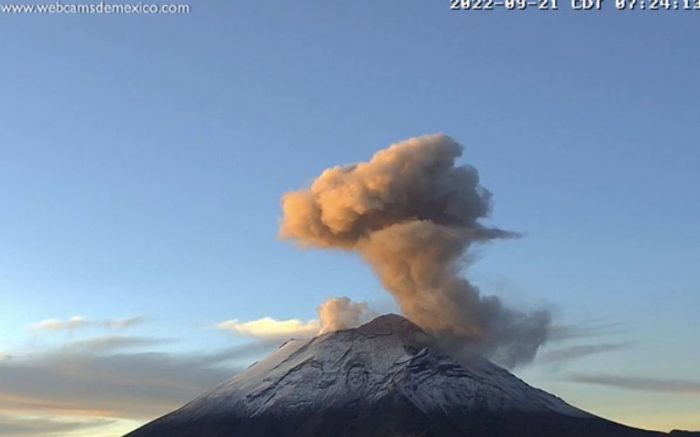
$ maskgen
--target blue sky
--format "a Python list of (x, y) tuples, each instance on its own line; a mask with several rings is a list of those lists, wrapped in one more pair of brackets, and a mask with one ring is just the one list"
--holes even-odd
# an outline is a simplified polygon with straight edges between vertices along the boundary
[[(591, 335), (547, 348), (616, 343), (619, 347), (555, 365), (539, 361), (515, 373), (581, 407), (634, 426), (700, 428), (700, 381), (697, 320), (700, 303), (697, 264), (700, 254), (700, 148), (698, 18), (695, 12), (616, 12), (611, 3), (603, 12), (573, 13), (563, 4), (559, 12), (455, 12), (439, 2), (271, 2), (196, 2), (187, 16), (0, 16), (0, 96), (0, 352), (14, 356), (113, 331), (99, 323), (69, 332), (39, 332), (29, 327), (38, 321), (81, 316), (93, 321), (140, 316), (146, 321), (129, 329), (129, 336), (176, 339), (157, 347), (171, 354), (223, 349), (246, 341), (213, 328), (224, 319), (314, 319), (316, 306), (327, 297), (344, 295), (389, 309), (391, 303), (367, 267), (350, 254), (300, 250), (275, 238), (280, 217), (279, 198), (285, 192), (305, 185), (327, 166), (366, 160), (377, 150), (404, 138), (444, 131), (466, 146), (466, 161), (479, 168), (483, 184), (494, 193), (494, 210), (489, 223), (525, 233), (524, 238), (482, 247), (469, 275), (487, 293), (497, 294), (516, 307), (550, 307), (561, 325), (591, 326)], [(678, 385), (587, 383), (572, 381), (582, 374), (673, 380), (689, 390), (674, 390)], [(4, 410), (0, 391), (0, 412), (45, 417), (45, 412)]]

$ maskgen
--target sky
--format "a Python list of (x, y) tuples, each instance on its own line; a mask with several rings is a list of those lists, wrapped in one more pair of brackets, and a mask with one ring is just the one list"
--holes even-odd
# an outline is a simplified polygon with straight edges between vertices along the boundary
[(291, 334), (314, 332), (317, 306), (328, 297), (347, 296), (383, 311), (398, 311), (369, 268), (351, 253), (300, 249), (277, 238), (282, 193), (304, 187), (326, 167), (368, 160), (375, 151), (407, 138), (441, 131), (466, 146), (462, 161), (478, 168), (482, 184), (493, 193), (493, 212), (486, 224), (524, 233), (522, 238), (480, 246), (467, 275), (485, 294), (496, 294), (515, 308), (549, 308), (559, 329), (531, 364), (513, 369), (516, 375), (590, 412), (630, 425), (656, 429), (700, 429), (700, 332), (697, 324), (700, 299), (697, 263), (700, 258), (700, 147), (698, 17), (695, 11), (615, 11), (610, 3), (601, 11), (573, 12), (562, 2), (559, 11), (449, 11), (448, 2), (409, 1), (297, 2), (199, 1), (184, 15), (0, 15), (0, 308), (0, 436), (117, 436), (176, 407), (248, 365)]

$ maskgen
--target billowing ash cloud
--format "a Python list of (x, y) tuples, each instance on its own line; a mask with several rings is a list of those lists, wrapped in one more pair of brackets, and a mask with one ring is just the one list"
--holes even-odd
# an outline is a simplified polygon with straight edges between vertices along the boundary
[(365, 302), (354, 302), (350, 299), (345, 297), (326, 299), (317, 309), (322, 333), (354, 328), (369, 320), (374, 315)]
[(307, 189), (285, 194), (282, 200), (283, 216), (280, 231), (281, 238), (294, 239), (304, 247), (337, 248), (356, 251), (371, 265), (385, 287), (394, 297), (407, 317), (420, 326), (466, 349), (475, 350), (510, 366), (533, 358), (539, 346), (546, 340), (550, 317), (546, 311), (527, 313), (508, 308), (495, 296), (481, 296), (478, 289), (460, 275), (465, 253), (475, 243), (517, 236), (510, 232), (483, 226), (477, 221), (489, 214), (491, 193), (479, 184), (479, 175), (475, 168), (454, 162), (462, 155), (463, 147), (448, 136), (430, 135), (410, 139), (377, 152), (369, 162), (326, 169)]

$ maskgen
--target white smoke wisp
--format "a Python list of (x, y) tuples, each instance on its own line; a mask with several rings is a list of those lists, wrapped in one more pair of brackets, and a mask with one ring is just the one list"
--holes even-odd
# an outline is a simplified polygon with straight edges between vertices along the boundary
[(478, 171), (469, 165), (456, 165), (456, 159), (462, 156), (463, 147), (446, 135), (429, 135), (403, 141), (378, 152), (367, 162), (327, 169), (306, 189), (285, 194), (282, 200), (283, 217), (279, 233), (282, 238), (295, 240), (303, 247), (334, 248), (355, 251), (367, 261), (408, 318), (421, 327), (435, 334), (456, 349), (475, 351), (511, 367), (533, 359), (538, 349), (546, 340), (551, 321), (549, 313), (543, 310), (530, 313), (508, 308), (496, 296), (485, 296), (462, 275), (465, 255), (473, 244), (518, 236), (513, 233), (481, 225), (478, 220), (490, 214), (491, 193), (480, 185)]
[(320, 334), (353, 328), (358, 326), (370, 320), (374, 315), (365, 302), (354, 302), (346, 297), (326, 299), (317, 309), (318, 314), (321, 327)]

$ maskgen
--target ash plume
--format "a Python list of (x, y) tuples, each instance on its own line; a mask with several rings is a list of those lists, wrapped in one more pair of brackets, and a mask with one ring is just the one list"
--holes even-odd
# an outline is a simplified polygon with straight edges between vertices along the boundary
[(508, 366), (530, 361), (547, 338), (550, 316), (545, 310), (529, 313), (506, 307), (496, 296), (485, 296), (461, 274), (467, 262), (465, 255), (473, 244), (518, 236), (511, 232), (483, 226), (478, 220), (490, 214), (491, 193), (480, 185), (478, 171), (472, 166), (455, 164), (464, 148), (447, 135), (428, 135), (403, 141), (378, 152), (367, 162), (327, 169), (306, 189), (285, 194), (282, 200), (283, 217), (279, 233), (282, 238), (295, 240), (303, 247), (334, 248), (355, 251), (370, 264), (386, 290), (391, 293), (405, 315), (416, 324), (435, 334), (453, 349), (476, 352), (491, 357)]

